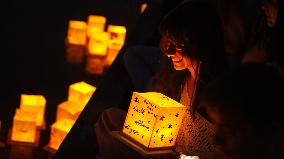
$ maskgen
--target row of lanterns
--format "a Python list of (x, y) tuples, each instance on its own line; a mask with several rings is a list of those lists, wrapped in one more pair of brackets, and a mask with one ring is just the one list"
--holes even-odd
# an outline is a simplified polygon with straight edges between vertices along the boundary
[(70, 63), (81, 63), (86, 54), (86, 71), (90, 73), (94, 73), (99, 74), (103, 73), (104, 67), (111, 65), (111, 64), (124, 44), (126, 33), (126, 26), (109, 25), (108, 24), (106, 28), (106, 21), (107, 23), (106, 17), (97, 15), (89, 15), (87, 22), (83, 21), (75, 20), (71, 20), (69, 21), (66, 44), (67, 61)]
[[(40, 131), (45, 129), (45, 124), (44, 115), (46, 103), (46, 99), (41, 95), (34, 95), (22, 94), (20, 101), (20, 108), (16, 110), (13, 120), (13, 124), (9, 140), (12, 142), (21, 143), (29, 143), (34, 144), (39, 143)], [(57, 110), (56, 121), (51, 125), (50, 138), (49, 142), (47, 146), (50, 149), (56, 151), (67, 134), (70, 130), (83, 109), (96, 89), (95, 87), (83, 81), (69, 85), (68, 94), (68, 99), (58, 105)]]
[[(174, 146), (178, 132), (185, 110), (185, 106), (162, 94), (161, 93), (151, 92), (142, 93), (134, 92), (131, 100), (126, 118), (121, 132), (122, 136), (138, 142), (140, 146), (142, 145), (143, 149), (170, 148)], [(50, 138), (49, 142), (47, 146), (50, 149), (56, 151), (70, 130), (83, 109), (96, 89), (95, 87), (82, 81), (69, 85), (68, 99), (58, 105), (57, 110), (56, 121), (51, 125)], [(11, 140), (17, 142), (35, 143), (38, 142), (39, 136), (39, 130), (45, 129), (44, 114), (46, 102), (44, 97), (40, 95), (32, 95), (22, 94), (21, 97), (20, 108), (16, 110), (13, 121)]]

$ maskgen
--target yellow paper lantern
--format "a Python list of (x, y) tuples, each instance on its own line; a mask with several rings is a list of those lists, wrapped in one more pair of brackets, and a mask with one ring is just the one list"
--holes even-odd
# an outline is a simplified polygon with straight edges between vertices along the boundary
[(171, 147), (175, 145), (175, 143), (178, 132), (185, 110), (185, 106), (166, 96), (160, 93), (152, 92), (142, 93), (134, 92), (132, 98), (125, 122), (123, 128), (122, 132), (126, 135), (143, 145), (146, 149)]
[(36, 116), (37, 116), (35, 112), (25, 111), (18, 109), (16, 109), (16, 112), (13, 119), (13, 124), (11, 138), (12, 141), (22, 142), (35, 143), (36, 141)]
[(106, 65), (109, 65), (107, 66), (111, 65), (117, 56), (120, 50), (123, 46), (123, 44), (121, 43), (109, 43), (107, 55), (106, 61)]
[(89, 15), (88, 18), (88, 27), (87, 25), (88, 29), (87, 27), (88, 35), (88, 37), (90, 37), (95, 34), (97, 34), (97, 32), (103, 32), (105, 30), (106, 18), (107, 17), (95, 15)]
[(56, 121), (58, 121), (63, 118), (64, 119), (70, 119), (76, 121), (82, 111), (82, 107), (83, 108), (80, 104), (80, 103), (73, 101), (67, 101), (60, 103), (57, 108), (57, 112)]
[(35, 112), (36, 114), (36, 124), (39, 128), (40, 127), (44, 126), (44, 116), (46, 104), (46, 100), (44, 96), (40, 95), (32, 95), (22, 94), (21, 97), (20, 104), (20, 108), (21, 110)]
[(109, 25), (108, 24), (107, 31), (108, 32), (110, 33), (110, 43), (119, 43), (123, 45), (125, 40), (126, 34), (126, 28), (125, 26)]
[(89, 56), (106, 56), (108, 47), (109, 33), (107, 32), (98, 32), (90, 36), (88, 44), (88, 52)]
[(68, 43), (72, 44), (81, 45), (86, 45), (87, 35), (87, 26), (86, 22), (82, 21), (70, 20), (69, 23), (67, 39), (68, 39)]
[(70, 85), (69, 87), (68, 100), (71, 101), (75, 101), (80, 103), (80, 105), (86, 106), (85, 105), (89, 100), (92, 95), (96, 89), (97, 88), (83, 81), (82, 81)]
[(68, 119), (60, 119), (60, 120), (55, 122), (51, 127), (50, 140), (48, 146), (49, 147), (55, 150), (57, 150), (64, 139), (68, 133), (71, 129), (75, 122), (75, 121)]

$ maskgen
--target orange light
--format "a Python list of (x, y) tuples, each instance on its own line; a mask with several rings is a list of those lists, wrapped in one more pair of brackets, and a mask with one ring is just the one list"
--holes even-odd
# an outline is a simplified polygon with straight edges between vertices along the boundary
[(125, 26), (109, 25), (108, 24), (107, 31), (108, 32), (110, 33), (110, 43), (119, 43), (123, 45), (125, 40), (126, 32), (126, 28)]
[(107, 52), (109, 36), (109, 33), (107, 32), (98, 32), (90, 36), (88, 44), (88, 52), (89, 56), (106, 56)]
[(69, 87), (68, 100), (71, 101), (75, 101), (80, 103), (80, 105), (86, 106), (85, 105), (89, 100), (92, 95), (96, 89), (97, 88), (83, 81), (82, 81), (70, 85)]
[(123, 128), (122, 132), (135, 140), (143, 145), (147, 148), (153, 148), (170, 147), (174, 146), (178, 132), (183, 116), (185, 110), (185, 106), (164, 95), (160, 93), (152, 92), (142, 93), (134, 92), (132, 98), (125, 122)]
[(59, 121), (61, 119), (68, 119), (76, 121), (82, 111), (82, 107), (78, 102), (72, 101), (66, 101), (61, 103), (60, 103), (57, 108), (57, 112), (56, 121)]
[(36, 114), (36, 124), (38, 127), (42, 127), (44, 124), (44, 116), (46, 104), (46, 99), (41, 95), (31, 95), (23, 94), (21, 95), (20, 108), (21, 110), (35, 112)]
[(97, 34), (97, 32), (103, 32), (105, 30), (106, 18), (107, 17), (95, 15), (89, 15), (88, 18), (88, 27), (87, 25), (88, 29), (87, 27), (88, 35), (88, 37), (90, 37), (95, 34)]
[(86, 60), (86, 70), (88, 73), (95, 74), (103, 74), (105, 66), (105, 58), (93, 57), (89, 56), (91, 57), (88, 57)]
[(142, 14), (144, 12), (147, 7), (147, 3), (143, 3), (142, 5), (141, 3), (140, 12)]
[(68, 119), (60, 119), (60, 120), (55, 122), (51, 127), (50, 140), (48, 146), (49, 147), (55, 150), (57, 150), (68, 133), (71, 129), (75, 122), (75, 121)]
[(35, 112), (25, 111), (18, 109), (16, 109), (16, 112), (13, 119), (13, 123), (11, 139), (13, 141), (22, 142), (35, 143), (36, 141), (36, 116), (37, 116)]
[(123, 46), (123, 44), (121, 43), (109, 43), (107, 55), (106, 61), (106, 65), (109, 65), (107, 66), (111, 65), (117, 56), (120, 50)]
[(69, 23), (67, 39), (68, 39), (68, 43), (72, 44), (81, 45), (86, 45), (87, 35), (87, 26), (86, 22), (82, 21), (70, 20)]

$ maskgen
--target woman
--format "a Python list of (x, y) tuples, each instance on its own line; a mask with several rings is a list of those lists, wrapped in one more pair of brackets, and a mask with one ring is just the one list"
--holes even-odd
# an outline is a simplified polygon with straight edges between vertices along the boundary
[[(213, 126), (197, 112), (198, 94), (198, 89), (210, 80), (225, 71), (227, 67), (223, 49), (223, 44), (220, 20), (219, 20), (217, 12), (214, 6), (210, 1), (200, 0), (193, 0), (184, 3), (169, 13), (162, 21), (160, 28), (162, 38), (160, 46), (162, 51), (173, 61), (171, 65), (167, 59), (160, 73), (156, 76), (152, 90), (162, 93), (179, 101), (188, 107), (179, 133), (176, 147), (177, 153), (181, 153), (189, 155), (196, 155), (203, 159), (212, 159), (218, 157), (218, 153), (211, 141), (211, 135), (213, 132)], [(100, 148), (101, 155), (105, 157), (107, 153), (111, 153), (123, 155), (127, 154), (129, 158), (134, 153), (129, 150), (122, 145), (118, 146), (113, 145), (119, 145), (118, 141), (110, 141), (109, 131), (117, 130), (121, 130), (126, 113), (117, 109), (108, 109), (102, 115), (96, 126), (96, 132)]]
[(212, 4), (207, 1), (189, 1), (175, 10), (165, 17), (160, 26), (160, 30), (162, 35), (161, 46), (162, 51), (170, 58), (173, 66), (165, 65), (166, 66), (158, 76), (156, 88), (156, 91), (159, 91), (179, 101), (187, 107), (186, 111), (176, 142), (176, 152), (183, 153), (189, 155), (196, 155), (203, 159), (204, 158), (218, 158), (218, 153), (211, 139), (214, 132), (214, 126), (206, 120), (206, 115), (200, 110), (197, 111), (199, 93), (199, 89), (203, 87), (208, 82), (227, 70), (227, 67), (225, 54), (224, 54), (221, 25), (217, 12)]

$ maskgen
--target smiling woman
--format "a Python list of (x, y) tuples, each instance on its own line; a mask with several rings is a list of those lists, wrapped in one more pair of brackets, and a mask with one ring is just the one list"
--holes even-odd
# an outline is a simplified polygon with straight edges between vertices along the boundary
[(193, 0), (185, 3), (169, 13), (163, 20), (160, 26), (160, 30), (162, 37), (160, 44), (160, 47), (163, 53), (169, 58), (164, 65), (162, 71), (158, 74), (154, 86), (156, 91), (161, 92), (175, 99), (187, 107), (177, 139), (176, 144), (176, 151), (188, 155), (195, 155), (205, 159), (208, 158), (212, 159), (218, 157), (218, 151), (212, 142), (212, 136), (214, 133), (214, 126), (206, 120), (206, 115), (200, 110), (197, 111), (199, 93), (199, 89), (208, 82), (225, 71), (227, 67), (226, 60), (223, 48), (223, 44), (220, 20), (215, 7), (211, 2), (206, 0), (198, 1)]

